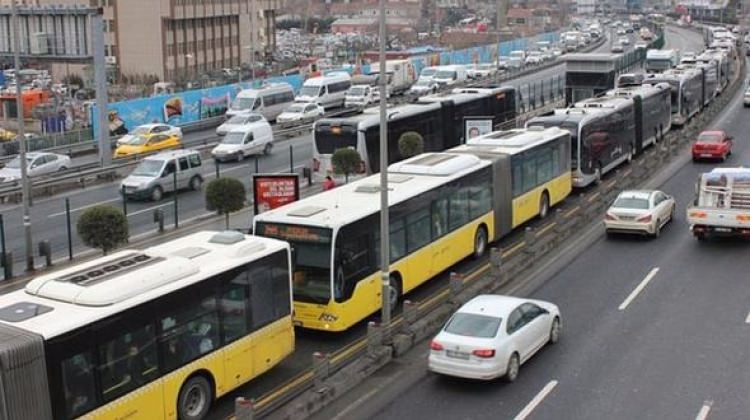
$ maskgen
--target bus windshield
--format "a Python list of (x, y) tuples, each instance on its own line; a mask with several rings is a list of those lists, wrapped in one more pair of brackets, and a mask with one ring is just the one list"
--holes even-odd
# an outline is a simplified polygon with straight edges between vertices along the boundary
[(332, 239), (332, 229), (296, 225), (263, 223), (258, 223), (256, 230), (257, 235), (280, 239), (288, 242), (292, 248), (293, 268), (293, 293), (295, 301), (324, 304), (329, 302), (331, 295), (330, 271)]

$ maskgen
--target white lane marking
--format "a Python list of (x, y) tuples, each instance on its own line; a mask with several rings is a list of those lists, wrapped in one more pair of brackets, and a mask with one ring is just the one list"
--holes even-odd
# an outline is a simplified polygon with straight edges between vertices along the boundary
[(553, 380), (548, 383), (544, 387), (523, 409), (513, 420), (522, 420), (526, 419), (547, 396), (558, 384), (558, 380)]
[[(123, 200), (120, 198), (114, 198), (112, 199), (106, 200), (71, 209), (70, 212), (72, 213), (87, 209), (101, 204), (108, 203), (117, 202)], [(61, 216), (66, 214), (66, 212), (61, 212), (55, 213), (48, 215), (48, 218), (52, 218)]]
[(704, 404), (699, 411), (695, 418), (695, 420), (703, 420), (707, 419), (712, 405), (712, 401), (705, 401)]
[(750, 324), (750, 313), (749, 312), (746, 318), (745, 321), (746, 324)]
[(660, 268), (656, 267), (652, 269), (642, 281), (621, 304), (618, 309), (621, 311), (625, 310), (628, 306), (638, 295), (648, 284), (658, 272)]
[(173, 201), (171, 199), (170, 202), (150, 207), (140, 210), (134, 212), (130, 212), (127, 214), (127, 218), (128, 217), (136, 216), (159, 208), (167, 206), (174, 205)]

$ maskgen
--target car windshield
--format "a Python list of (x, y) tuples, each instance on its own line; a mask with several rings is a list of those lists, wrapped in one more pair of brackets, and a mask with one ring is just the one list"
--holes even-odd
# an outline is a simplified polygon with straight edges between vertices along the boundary
[[(8, 162), (9, 163), (4, 166), (7, 168), (15, 169), (19, 169), (20, 167), (20, 159), (21, 158), (17, 157)], [(31, 157), (27, 157), (26, 162), (27, 160), (27, 166), (30, 166), (33, 160), (33, 158)]]
[(136, 136), (133, 136), (126, 140), (122, 142), (122, 144), (133, 145), (141, 145), (145, 144), (148, 140), (148, 138), (144, 136), (140, 135)]
[(426, 68), (422, 70), (421, 75), (422, 76), (431, 76), (435, 74), (436, 73), (436, 69), (432, 68)]
[(303, 86), (300, 90), (299, 95), (302, 96), (318, 96), (320, 91), (320, 86)]
[(131, 134), (135, 136), (141, 135), (148, 134), (150, 129), (149, 127), (145, 127), (141, 126), (142, 127), (138, 127), (129, 134)]
[(293, 104), (295, 105), (291, 105), (285, 112), (292, 113), (301, 113), (303, 112), (306, 105), (307, 104)]
[(435, 75), (436, 78), (443, 79), (452, 79), (456, 78), (456, 71), (448, 70), (441, 70), (443, 71), (438, 71)]
[(644, 210), (649, 209), (649, 200), (645, 198), (627, 197), (619, 197), (613, 205), (614, 208), (631, 209), (635, 209)]
[(244, 133), (240, 132), (230, 132), (223, 138), (221, 143), (224, 144), (236, 145), (237, 144), (242, 144), (243, 139), (244, 137)]
[(722, 141), (723, 137), (722, 135), (714, 133), (704, 133), (699, 135), (698, 140), (699, 142), (706, 143), (719, 143)]
[(227, 120), (226, 124), (237, 125), (241, 125), (248, 124), (260, 121), (263, 117), (259, 115), (236, 115)]
[(159, 160), (145, 160), (139, 165), (138, 165), (131, 175), (136, 176), (151, 176), (149, 177), (158, 176), (161, 172), (161, 170), (163, 165), (163, 161)]
[(495, 337), (502, 320), (501, 318), (484, 315), (465, 313), (458, 312), (449, 320), (444, 329), (444, 331), (452, 334), (471, 337), (484, 338), (491, 338)]
[(364, 95), (366, 92), (366, 87), (362, 86), (354, 86), (350, 88), (348, 93), (351, 95), (358, 96)]
[(237, 97), (231, 104), (230, 109), (235, 110), (243, 110), (252, 109), (256, 98), (245, 98)]

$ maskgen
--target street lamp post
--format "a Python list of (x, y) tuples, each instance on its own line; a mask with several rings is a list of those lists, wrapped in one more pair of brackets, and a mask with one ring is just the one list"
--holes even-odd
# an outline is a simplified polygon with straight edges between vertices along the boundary
[(31, 194), (28, 177), (26, 154), (27, 145), (25, 136), (24, 115), (22, 95), (20, 50), (21, 46), (20, 41), (20, 23), (16, 4), (16, 0), (11, 0), (12, 25), (14, 38), (13, 42), (16, 92), (16, 107), (18, 130), (20, 169), (21, 173), (23, 212), (23, 226), (24, 230), (26, 265), (27, 271), (34, 271), (34, 261), (30, 214)]
[[(380, 246), (382, 291), (382, 326), (387, 333), (391, 320), (391, 312), (390, 301), (391, 287), (390, 283), (389, 228), (388, 185), (387, 180), (388, 162), (387, 111), (386, 92), (387, 86), (385, 77), (379, 77), (380, 93), (380, 125), (379, 129), (380, 151), (380, 216), (380, 232), (381, 242)], [(382, 76), (385, 74), (386, 65), (385, 54), (386, 39), (385, 0), (379, 0), (379, 68)]]

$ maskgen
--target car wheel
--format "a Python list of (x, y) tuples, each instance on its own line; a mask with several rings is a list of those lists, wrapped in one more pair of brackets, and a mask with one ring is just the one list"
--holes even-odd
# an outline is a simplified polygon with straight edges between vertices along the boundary
[(163, 191), (161, 187), (157, 186), (152, 189), (151, 194), (151, 200), (154, 201), (159, 201), (162, 199), (163, 195)]
[(61, 166), (58, 170), (58, 172), (63, 172), (67, 170), (68, 168), (65, 166)]
[(212, 400), (212, 394), (210, 384), (206, 378), (202, 376), (196, 376), (191, 378), (185, 383), (180, 391), (178, 398), (178, 405), (177, 409), (180, 420), (199, 420), (204, 418), (207, 414), (210, 408)]
[(198, 191), (201, 189), (202, 185), (202, 181), (201, 177), (197, 176), (195, 176), (191, 179), (190, 184), (190, 189), (194, 191)]
[(550, 331), (549, 340), (549, 344), (555, 344), (559, 341), (561, 333), (561, 323), (559, 317), (555, 316), (552, 323)]
[(674, 221), (674, 217), (676, 208), (676, 205), (673, 205), (670, 212), (669, 221), (670, 223)]
[(506, 373), (505, 378), (506, 382), (514, 382), (517, 378), (519, 373), (520, 367), (520, 361), (518, 353), (513, 353), (509, 359)]
[(548, 192), (544, 191), (541, 196), (540, 200), (539, 209), (538, 215), (540, 219), (542, 219), (546, 218), (549, 212), (549, 208), (550, 206), (549, 201), (549, 197)]
[(236, 161), (239, 162), (241, 162), (244, 158), (245, 157), (243, 152), (241, 151), (237, 153)]
[(654, 238), (658, 238), (660, 237), (661, 227), (661, 223), (660, 219), (657, 219), (655, 224), (653, 236)]
[(485, 253), (487, 248), (488, 238), (487, 230), (484, 226), (480, 226), (477, 230), (475, 234), (474, 245), (473, 258), (478, 259), (482, 257)]
[(265, 155), (269, 155), (271, 152), (273, 147), (272, 143), (266, 143), (265, 147), (264, 145), (263, 154)]

